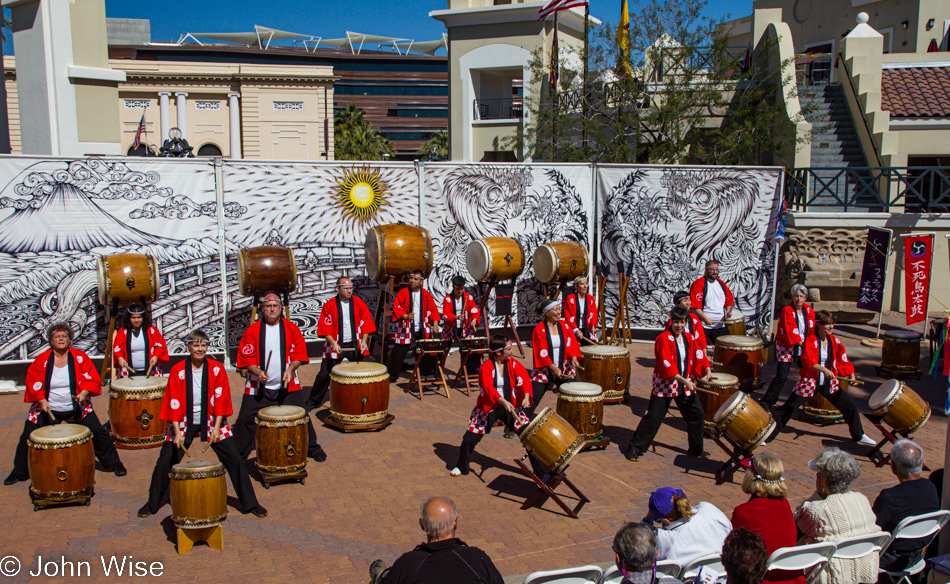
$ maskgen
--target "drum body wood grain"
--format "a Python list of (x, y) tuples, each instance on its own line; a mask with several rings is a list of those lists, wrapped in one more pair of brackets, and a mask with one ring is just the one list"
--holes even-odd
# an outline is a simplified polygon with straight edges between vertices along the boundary
[(739, 382), (736, 376), (725, 373), (717, 373), (711, 375), (709, 380), (698, 379), (697, 383), (698, 387), (716, 393), (714, 395), (703, 392), (698, 392), (698, 397), (704, 412), (704, 427), (708, 434), (716, 435), (720, 433), (714, 421), (715, 414), (728, 399), (739, 390)]
[(757, 338), (734, 335), (726, 335), (715, 339), (714, 361), (723, 365), (713, 367), (717, 373), (728, 373), (737, 377), (742, 391), (749, 392), (762, 386), (761, 373), (763, 362), (763, 342)]
[(216, 461), (181, 462), (173, 466), (170, 475), (170, 493), (172, 512), (171, 520), (180, 529), (202, 529), (221, 525), (227, 517), (227, 489), (224, 466)]
[(28, 467), (31, 481), (30, 494), (34, 504), (34, 510), (48, 506), (78, 502), (88, 504), (94, 493), (95, 473), (95, 459), (91, 431), (84, 426), (75, 424), (59, 424), (40, 428), (32, 432), (28, 439)]
[(919, 367), (922, 335), (918, 332), (899, 330), (885, 332), (882, 350), (882, 362), (881, 369), (893, 375), (898, 375), (902, 373), (912, 373), (917, 372)]
[(421, 270), (427, 279), (433, 267), (432, 239), (427, 230), (417, 226), (402, 224), (389, 224), (372, 227), (367, 233), (364, 246), (367, 276), (373, 280), (381, 282), (391, 276), (401, 282), (407, 274), (415, 270)]
[(572, 241), (557, 241), (542, 245), (535, 250), (533, 257), (533, 265), (536, 277), (541, 283), (550, 283), (566, 279), (573, 279), (579, 276), (587, 275), (590, 263), (588, 251), (582, 244)]
[(256, 416), (256, 448), (257, 458), (255, 463), (263, 478), (277, 480), (287, 478), (304, 479), (307, 475), (305, 469), (307, 462), (308, 443), (307, 422), (308, 418), (305, 410), (297, 406), (270, 406), (260, 410)]
[(727, 399), (714, 416), (714, 422), (722, 432), (738, 444), (740, 449), (747, 453), (753, 452), (774, 429), (776, 424), (770, 413), (745, 393), (737, 392)]
[(490, 237), (470, 242), (466, 250), (466, 265), (470, 275), (477, 281), (490, 281), (494, 275), (496, 281), (504, 281), (520, 275), (524, 270), (526, 259), (524, 251), (520, 243), (516, 239), (503, 237)]
[[(803, 413), (821, 422), (834, 422), (842, 419), (842, 413), (825, 397), (817, 392), (812, 397), (808, 398), (803, 407)], [(849, 391), (849, 382), (843, 379), (839, 381), (839, 391)]]
[(725, 327), (729, 330), (729, 335), (746, 336), (746, 327), (745, 316), (740, 311), (733, 309), (731, 317), (724, 318)]
[(104, 306), (111, 306), (114, 300), (118, 300), (120, 306), (142, 302), (143, 297), (146, 303), (157, 302), (160, 293), (158, 264), (154, 256), (143, 254), (125, 253), (100, 257), (97, 262), (98, 300)]
[(297, 278), (295, 256), (291, 249), (280, 246), (262, 246), (241, 249), (238, 255), (238, 265), (239, 289), (244, 296), (252, 296), (256, 291), (263, 295), (267, 290), (279, 293), (286, 289), (288, 293), (296, 290)]
[(109, 392), (110, 396), (109, 407), (110, 432), (117, 449), (143, 449), (160, 447), (164, 441), (167, 425), (159, 419), (167, 378), (159, 377), (134, 377), (116, 379), (111, 383)]
[(583, 438), (588, 439), (598, 438), (602, 433), (603, 410), (603, 393), (600, 387), (594, 384), (581, 382), (569, 382), (561, 385), (558, 391), (557, 407), (557, 414), (567, 420), (571, 425)]
[(379, 363), (365, 362), (354, 363), (344, 362), (334, 367), (331, 372), (330, 397), (330, 415), (336, 421), (350, 425), (366, 425), (379, 423), (387, 419), (389, 400), (389, 378), (386, 366)]
[(626, 348), (604, 345), (581, 346), (583, 370), (578, 371), (577, 380), (602, 387), (605, 404), (614, 404), (622, 402), (628, 389), (631, 369), (630, 352)]
[(899, 380), (889, 380), (881, 385), (872, 395), (868, 402), (872, 415), (881, 417), (897, 432), (905, 436), (912, 434), (921, 428), (931, 415), (931, 406), (908, 386)]
[(523, 446), (554, 474), (558, 474), (564, 470), (576, 454), (583, 448), (585, 441), (584, 437), (579, 434), (569, 422), (549, 408), (543, 408), (525, 428), (520, 437)]

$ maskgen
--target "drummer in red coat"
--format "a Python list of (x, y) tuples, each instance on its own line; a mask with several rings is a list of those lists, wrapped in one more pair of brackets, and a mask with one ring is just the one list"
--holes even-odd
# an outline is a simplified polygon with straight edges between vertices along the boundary
[(654, 439), (669, 409), (671, 402), (675, 401), (687, 425), (688, 453), (699, 458), (709, 458), (710, 454), (703, 449), (704, 413), (694, 385), (698, 377), (708, 378), (709, 364), (704, 347), (699, 346), (695, 340), (684, 332), (689, 318), (689, 312), (681, 306), (675, 306), (671, 312), (672, 327), (670, 331), (663, 331), (655, 342), (655, 364), (652, 381), (652, 393), (646, 414), (641, 420), (633, 437), (624, 452), (627, 460), (638, 461), (640, 456), (647, 451)]
[(815, 313), (811, 306), (805, 303), (807, 296), (807, 288), (800, 284), (795, 284), (790, 289), (792, 302), (783, 309), (778, 320), (778, 328), (776, 338), (775, 353), (777, 364), (776, 374), (765, 394), (762, 401), (767, 407), (772, 408), (777, 402), (786, 382), (792, 362), (797, 363), (801, 367), (802, 346), (815, 327)]
[[(458, 340), (473, 337), (480, 318), (480, 311), (472, 296), (465, 291), (465, 278), (460, 275), (453, 277), (453, 290), (443, 298), (442, 311), (444, 322), (442, 333), (442, 338), (449, 343), (453, 343)], [(466, 371), (472, 376), (479, 368), (478, 358), (473, 354), (466, 360)]]
[(723, 321), (731, 316), (735, 301), (731, 291), (723, 280), (719, 278), (719, 263), (715, 260), (708, 260), (705, 265), (704, 276), (694, 281), (690, 286), (691, 309), (700, 319), (704, 325), (706, 338), (709, 343), (714, 343), (717, 337), (730, 334)]
[(396, 324), (396, 335), (387, 366), (391, 383), (395, 383), (399, 376), (405, 358), (417, 340), (433, 338), (431, 326), (439, 322), (441, 318), (438, 308), (431, 294), (422, 287), (425, 277), (422, 271), (414, 270), (409, 277), (409, 285), (401, 289), (396, 295), (393, 306), (393, 320)]
[[(705, 332), (702, 322), (696, 314), (690, 312), (685, 331), (684, 332), (691, 337), (701, 347), (707, 347)], [(681, 306), (689, 310), (691, 306), (690, 294), (685, 291), (679, 291), (675, 293), (673, 298), (674, 306)], [(673, 320), (669, 319), (664, 330), (671, 331), (672, 321)]]
[(74, 332), (68, 323), (60, 322), (51, 325), (47, 330), (50, 348), (36, 357), (27, 372), (24, 401), (32, 404), (16, 449), (13, 469), (4, 482), (5, 486), (29, 479), (27, 440), (33, 431), (44, 426), (64, 422), (86, 426), (92, 433), (92, 440), (95, 454), (104, 467), (117, 476), (125, 476), (127, 472), (120, 459), (109, 432), (104, 429), (94, 411), (90, 397), (101, 394), (100, 377), (89, 356), (81, 350), (70, 347)]
[(791, 394), (784, 404), (772, 412), (777, 426), (767, 441), (774, 440), (794, 413), (811, 397), (817, 392), (827, 398), (841, 413), (849, 428), (852, 439), (861, 444), (874, 445), (875, 441), (864, 433), (859, 413), (853, 400), (847, 392), (841, 390), (837, 376), (847, 377), (851, 382), (855, 380), (854, 367), (847, 356), (844, 345), (831, 334), (835, 321), (834, 317), (830, 312), (822, 310), (816, 313), (815, 333), (806, 338), (802, 353), (802, 367), (799, 372), (800, 377)]
[(146, 307), (140, 304), (131, 304), (126, 309), (122, 318), (122, 326), (117, 329), (112, 348), (113, 366), (119, 378), (144, 376), (151, 371), (150, 376), (163, 377), (163, 368), (170, 362), (165, 340), (157, 328), (153, 326)]
[(268, 513), (257, 501), (246, 467), (234, 441), (226, 418), (232, 414), (230, 387), (224, 365), (206, 357), (209, 338), (201, 329), (190, 332), (184, 340), (190, 356), (172, 367), (164, 395), (160, 418), (167, 422), (166, 436), (152, 474), (148, 501), (138, 512), (138, 517), (146, 517), (158, 512), (169, 489), (170, 481), (169, 473), (174, 465), (179, 463), (195, 439), (208, 444), (227, 471), (244, 513), (252, 513), (258, 517), (265, 517)]
[(587, 294), (589, 283), (587, 276), (580, 276), (574, 279), (574, 293), (567, 296), (564, 300), (563, 308), (564, 320), (570, 325), (581, 344), (591, 344), (597, 341), (596, 333), (598, 320), (598, 310), (593, 295)]
[(570, 326), (561, 319), (561, 302), (557, 300), (543, 300), (542, 305), (543, 320), (535, 327), (532, 337), (532, 344), (534, 364), (533, 375), (533, 394), (532, 403), (529, 409), (529, 417), (533, 417), (536, 409), (546, 391), (560, 386), (563, 382), (574, 378), (582, 355), (579, 344)]
[[(242, 457), (246, 459), (254, 445), (256, 429), (255, 416), (262, 408), (281, 405), (305, 407), (305, 395), (296, 373), (300, 366), (309, 362), (305, 340), (298, 326), (282, 316), (282, 304), (278, 295), (268, 291), (261, 300), (262, 319), (251, 324), (242, 337), (237, 354), (237, 368), (247, 368), (247, 378), (244, 395), (234, 430), (237, 448)], [(312, 420), (307, 415), (308, 447), (308, 456), (319, 462), (326, 461), (326, 454), (318, 443)]]

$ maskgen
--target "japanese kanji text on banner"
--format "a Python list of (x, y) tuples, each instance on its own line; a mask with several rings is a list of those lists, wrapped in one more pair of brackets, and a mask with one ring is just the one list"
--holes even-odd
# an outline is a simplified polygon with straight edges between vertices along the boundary
[(934, 234), (905, 236), (904, 245), (905, 298), (907, 319), (905, 323), (909, 326), (925, 320), (927, 315), (930, 279), (934, 240)]
[(890, 248), (892, 231), (888, 229), (882, 229), (869, 227), (866, 244), (857, 305), (859, 309), (881, 312), (882, 308), (887, 269), (887, 259)]

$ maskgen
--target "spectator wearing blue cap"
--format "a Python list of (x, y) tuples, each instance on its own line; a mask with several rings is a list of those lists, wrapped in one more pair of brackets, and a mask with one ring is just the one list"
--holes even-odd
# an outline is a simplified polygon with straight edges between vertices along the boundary
[(653, 492), (649, 501), (649, 512), (643, 521), (657, 525), (657, 556), (659, 560), (670, 560), (683, 564), (702, 556), (720, 553), (724, 540), (732, 529), (731, 521), (715, 506), (706, 502), (699, 502), (692, 508), (684, 490), (664, 487)]

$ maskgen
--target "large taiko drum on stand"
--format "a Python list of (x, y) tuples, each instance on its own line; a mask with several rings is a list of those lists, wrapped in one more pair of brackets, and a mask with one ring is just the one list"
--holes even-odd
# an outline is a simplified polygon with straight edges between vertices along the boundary
[(882, 349), (882, 358), (881, 373), (886, 373), (895, 376), (903, 374), (917, 373), (919, 368), (922, 334), (912, 331), (894, 330), (885, 332)]
[(304, 408), (290, 405), (264, 407), (255, 416), (256, 430), (256, 450), (257, 458), (255, 463), (264, 481), (265, 488), (269, 488), (269, 484), (278, 480), (291, 479), (299, 480), (302, 484), (307, 476), (306, 466), (309, 443), (307, 428), (308, 416)]
[(253, 296), (256, 292), (262, 294), (267, 291), (280, 292), (285, 290), (289, 293), (296, 289), (297, 281), (296, 263), (294, 254), (291, 249), (280, 246), (263, 246), (241, 249), (238, 255), (238, 266), (239, 290), (243, 296)]
[(227, 489), (224, 466), (216, 461), (181, 462), (173, 466), (170, 475), (170, 495), (172, 511), (171, 520), (178, 529), (199, 529), (215, 527), (221, 525), (227, 517)]
[(526, 256), (520, 243), (516, 239), (503, 237), (490, 237), (472, 241), (468, 246), (466, 252), (466, 265), (470, 275), (477, 281), (489, 281), (493, 279), (500, 281), (508, 280), (521, 274), (525, 266)]
[(714, 415), (714, 422), (720, 432), (725, 434), (736, 443), (741, 450), (746, 453), (751, 453), (774, 431), (776, 424), (770, 413), (745, 393), (738, 392), (729, 397)]
[[(825, 397), (816, 391), (814, 395), (807, 399), (802, 409), (805, 416), (809, 416), (813, 419), (824, 424), (831, 423), (842, 419), (842, 413)], [(839, 391), (843, 391), (847, 392), (849, 389), (849, 381), (846, 379), (838, 379)]]
[(109, 410), (110, 432), (116, 447), (120, 449), (147, 449), (161, 446), (164, 441), (167, 426), (159, 419), (167, 378), (159, 377), (133, 377), (117, 379), (111, 382), (109, 393), (110, 397)]
[(117, 299), (120, 306), (142, 302), (149, 303), (158, 301), (160, 289), (157, 260), (152, 256), (144, 254), (125, 253), (100, 257), (97, 262), (98, 302), (104, 306), (111, 306)]
[(28, 438), (28, 467), (31, 481), (30, 494), (34, 504), (34, 511), (48, 506), (72, 503), (83, 503), (87, 505), (94, 493), (95, 458), (92, 440), (92, 432), (85, 426), (74, 424), (60, 424), (39, 428), (32, 432)]
[(898, 380), (889, 380), (882, 384), (870, 397), (869, 404), (872, 415), (883, 418), (897, 433), (907, 436), (919, 430), (929, 418), (931, 413), (930, 405), (904, 383)]
[(630, 359), (630, 352), (626, 348), (606, 345), (581, 346), (583, 370), (578, 371), (577, 380), (598, 385), (603, 389), (603, 404), (613, 404), (622, 402), (627, 391), (629, 382), (631, 368)]
[(555, 475), (559, 474), (565, 469), (576, 454), (584, 447), (585, 438), (579, 434), (569, 422), (549, 408), (543, 408), (523, 430), (520, 437), (522, 444), (528, 452), (532, 454)]
[(764, 359), (763, 354), (764, 343), (759, 338), (735, 335), (726, 335), (715, 339), (714, 361), (720, 364), (714, 367), (717, 373), (728, 373), (737, 377), (742, 391), (749, 392), (762, 386), (761, 373)]
[(592, 383), (578, 382), (570, 382), (562, 384), (558, 390), (557, 409), (557, 414), (566, 419), (577, 432), (585, 439), (595, 439), (601, 436), (603, 416), (603, 393), (600, 387)]
[(587, 249), (580, 243), (573, 241), (559, 241), (545, 244), (538, 247), (535, 251), (533, 257), (533, 265), (536, 277), (541, 283), (550, 283), (566, 279), (573, 279), (583, 275), (587, 275), (590, 263)]
[(734, 309), (731, 316), (723, 319), (725, 326), (729, 331), (730, 335), (746, 336), (746, 327), (745, 316), (739, 311)]
[(399, 223), (376, 226), (367, 231), (364, 247), (367, 276), (376, 281), (383, 282), (391, 275), (398, 281), (402, 281), (405, 275), (415, 270), (421, 270), (427, 279), (433, 267), (433, 252), (431, 236), (426, 229), (416, 226)]
[(704, 427), (707, 434), (718, 435), (720, 432), (714, 421), (715, 414), (726, 400), (739, 390), (739, 382), (736, 376), (725, 373), (711, 374), (709, 380), (701, 379), (697, 380), (697, 387), (715, 393), (698, 392), (698, 397), (704, 412)]
[(333, 367), (330, 376), (331, 380), (329, 392), (330, 406), (330, 417), (326, 419), (328, 424), (344, 430), (369, 430), (378, 429), (389, 423), (393, 417), (388, 413), (389, 399), (389, 375), (385, 364), (364, 361), (362, 362), (345, 362)]

